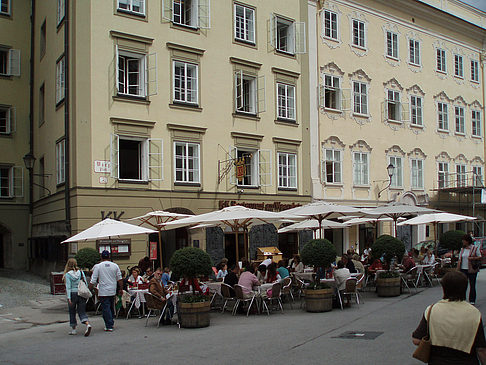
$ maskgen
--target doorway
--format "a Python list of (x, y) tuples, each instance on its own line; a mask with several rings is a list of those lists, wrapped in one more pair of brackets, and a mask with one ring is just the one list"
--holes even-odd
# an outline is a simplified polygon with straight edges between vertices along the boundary
[(278, 236), (278, 246), (283, 255), (283, 257), (288, 259), (292, 258), (294, 254), (298, 254), (299, 252), (298, 237), (298, 233), (279, 233)]
[[(224, 235), (224, 248), (225, 256), (228, 260), (229, 266), (236, 263), (236, 254), (235, 233), (228, 233)], [(240, 262), (242, 257), (246, 257), (248, 260), (247, 253), (245, 253), (244, 237), (243, 233), (238, 233), (238, 246), (239, 256)]]

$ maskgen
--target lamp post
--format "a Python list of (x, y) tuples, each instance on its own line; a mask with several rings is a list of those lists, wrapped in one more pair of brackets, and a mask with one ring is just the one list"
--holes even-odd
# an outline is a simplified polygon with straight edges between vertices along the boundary
[(30, 205), (30, 209), (32, 213), (33, 195), (33, 187), (34, 185), (46, 190), (51, 196), (51, 191), (46, 187), (42, 185), (38, 184), (33, 181), (33, 176), (49, 177), (51, 175), (49, 174), (34, 174), (33, 171), (34, 166), (36, 159), (34, 155), (30, 152), (23, 157), (23, 160), (26, 168), (29, 172), (29, 179), (30, 185), (29, 183)]
[(390, 187), (392, 182), (392, 178), (394, 174), (395, 168), (393, 164), (391, 162), (387, 167), (387, 174), (388, 172), (389, 181), (388, 185), (381, 190), (380, 190), (378, 194), (378, 198), (380, 198), (382, 192)]

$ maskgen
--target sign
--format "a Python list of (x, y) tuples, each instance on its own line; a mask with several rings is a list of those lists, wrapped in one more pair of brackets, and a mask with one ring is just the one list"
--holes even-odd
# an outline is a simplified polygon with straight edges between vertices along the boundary
[(236, 176), (237, 180), (241, 183), (243, 180), (246, 174), (246, 168), (244, 158), (241, 158), (235, 162), (236, 170)]
[(99, 183), (102, 184), (107, 184), (108, 182), (108, 178), (105, 176), (100, 176), (99, 179)]
[(94, 172), (97, 173), (110, 173), (111, 171), (111, 162), (107, 160), (95, 160), (94, 163)]
[(303, 204), (297, 203), (287, 203), (275, 202), (271, 203), (259, 202), (258, 203), (254, 202), (228, 201), (230, 200), (219, 200), (219, 210), (231, 206), (240, 205), (252, 209), (256, 209), (269, 211), (278, 212), (289, 209), (301, 206)]
[(99, 252), (101, 253), (105, 250), (109, 251), (113, 258), (126, 258), (130, 256), (131, 250), (131, 239), (101, 239), (96, 241), (96, 245)]
[(150, 260), (157, 260), (157, 242), (149, 242), (149, 256)]

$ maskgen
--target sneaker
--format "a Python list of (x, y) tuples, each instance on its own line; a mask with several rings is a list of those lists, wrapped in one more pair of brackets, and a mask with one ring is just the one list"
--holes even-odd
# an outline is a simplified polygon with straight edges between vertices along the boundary
[(106, 328), (105, 326), (104, 331), (109, 332), (113, 332), (113, 328)]
[(86, 327), (86, 330), (84, 334), (85, 337), (88, 337), (90, 334), (92, 327), (89, 323)]
[(75, 329), (73, 329), (67, 334), (72, 335), (76, 335), (77, 333)]
[(475, 304), (475, 302), (470, 302), (470, 304), (474, 306)]

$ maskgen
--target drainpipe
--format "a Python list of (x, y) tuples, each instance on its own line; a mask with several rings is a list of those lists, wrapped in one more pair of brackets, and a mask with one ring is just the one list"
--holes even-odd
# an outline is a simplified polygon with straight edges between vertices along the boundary
[[(34, 53), (35, 29), (35, 0), (31, 0), (31, 11), (30, 24), (31, 28), (30, 51), (30, 58), (29, 103), (29, 153), (33, 156), (34, 148), (34, 118), (33, 114), (34, 94), (34, 63), (35, 57)], [(33, 170), (29, 168), (29, 220), (28, 224), (27, 261), (27, 270), (30, 270), (30, 265), (32, 240), (33, 208)]]
[(70, 1), (65, 1), (64, 47), (65, 67), (65, 93), (64, 114), (65, 158), (65, 187), (64, 191), (65, 195), (65, 218), (66, 230), (69, 237), (71, 234), (71, 225), (70, 202), (70, 142), (70, 105), (69, 84), (70, 76), (69, 69), (70, 71), (69, 42), (69, 27), (70, 23), (69, 8)]

